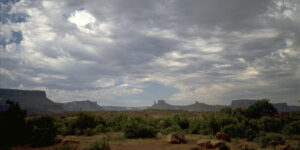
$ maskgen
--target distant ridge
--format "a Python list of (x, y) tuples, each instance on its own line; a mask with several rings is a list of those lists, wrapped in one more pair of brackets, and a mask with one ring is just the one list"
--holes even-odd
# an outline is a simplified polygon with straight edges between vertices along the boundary
[(4, 89), (0, 88), (0, 103), (3, 107), (5, 104), (5, 100), (9, 99), (13, 101), (19, 102), (20, 106), (24, 109), (26, 109), (29, 114), (36, 113), (59, 113), (64, 112), (64, 110), (60, 105), (55, 103), (46, 97), (46, 93), (45, 91), (31, 90), (26, 90), (8, 89)]
[[(231, 105), (209, 105), (204, 103), (200, 103), (196, 101), (194, 104), (188, 105), (172, 105), (165, 102), (165, 100), (158, 100), (156, 104), (156, 101), (149, 109), (168, 110), (178, 110), (197, 111), (203, 111), (208, 112), (212, 111), (215, 112), (219, 111), (223, 108), (226, 107), (230, 107), (233, 109), (239, 108), (241, 107), (243, 108), (248, 107), (252, 105), (257, 102), (257, 100), (251, 99), (241, 99), (239, 100), (232, 100), (232, 101)], [(300, 106), (290, 106), (285, 103), (272, 103), (275, 108), (280, 112), (286, 112), (300, 110)]]
[(69, 111), (81, 111), (79, 110), (86, 111), (96, 111), (103, 110), (103, 107), (100, 106), (96, 103), (98, 102), (94, 102), (89, 100), (84, 100), (86, 101), (75, 101), (64, 103), (57, 103), (61, 105), (64, 110)]
[(206, 112), (215, 111), (219, 111), (223, 108), (227, 106), (223, 105), (208, 105), (204, 103), (199, 103), (197, 100), (194, 104), (186, 105), (172, 105), (165, 102), (165, 100), (158, 100), (156, 104), (156, 102), (150, 107), (148, 108), (151, 109), (168, 110), (179, 110), (196, 111), (208, 111)]
[[(109, 106), (100, 106), (95, 102), (89, 100), (81, 101), (74, 101), (66, 103), (56, 103), (47, 98), (45, 91), (33, 90), (28, 90), (6, 89), (0, 88), (0, 111), (6, 110), (9, 106), (5, 104), (5, 100), (9, 99), (18, 102), (22, 108), (27, 110), (29, 114), (50, 113), (60, 113), (68, 111), (80, 111), (78, 110), (87, 111), (109, 110), (114, 111), (132, 111), (149, 109), (168, 110), (179, 110), (194, 111), (215, 112), (219, 111), (225, 107), (230, 107), (234, 109), (241, 107), (248, 107), (258, 101), (253, 99), (248, 99), (232, 100), (231, 105), (209, 105), (204, 103), (200, 103), (196, 101), (194, 104), (186, 105), (173, 105), (169, 104), (164, 100), (159, 100), (151, 106), (135, 107)], [(300, 106), (290, 106), (285, 103), (273, 103), (273, 106), (280, 112), (286, 112), (300, 110)]]

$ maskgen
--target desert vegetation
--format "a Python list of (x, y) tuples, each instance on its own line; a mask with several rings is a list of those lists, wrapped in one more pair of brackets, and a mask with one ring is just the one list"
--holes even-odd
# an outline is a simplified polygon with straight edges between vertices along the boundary
[[(0, 128), (1, 132), (0, 139), (2, 141), (0, 147), (9, 147), (17, 145), (30, 145), (34, 147), (46, 146), (61, 142), (59, 138), (70, 136), (83, 136), (87, 137), (100, 134), (117, 133), (122, 133), (122, 139), (145, 139), (158, 138), (173, 133), (177, 133), (191, 135), (195, 135), (213, 137), (218, 133), (226, 134), (232, 139), (244, 139), (250, 142), (259, 143), (262, 148), (266, 147), (271, 144), (280, 145), (286, 144), (286, 140), (299, 140), (300, 130), (300, 112), (279, 113), (267, 100), (261, 100), (247, 108), (240, 108), (233, 110), (230, 108), (225, 108), (217, 113), (203, 113), (197, 116), (189, 115), (189, 112), (175, 113), (170, 116), (154, 117), (148, 114), (140, 115), (136, 115), (120, 112), (108, 117), (98, 112), (76, 112), (58, 115), (47, 115), (27, 116), (26, 111), (21, 109), (17, 103), (8, 100), (6, 102), (9, 106), (8, 110), (0, 112)], [(90, 149), (111, 149), (109, 142), (110, 138), (103, 138), (100, 140), (91, 142)], [(225, 143), (221, 143), (220, 149), (229, 149)], [(71, 149), (68, 146), (64, 145), (64, 149)], [(296, 149), (299, 143), (292, 146)], [(230, 143), (230, 139), (225, 141)]]

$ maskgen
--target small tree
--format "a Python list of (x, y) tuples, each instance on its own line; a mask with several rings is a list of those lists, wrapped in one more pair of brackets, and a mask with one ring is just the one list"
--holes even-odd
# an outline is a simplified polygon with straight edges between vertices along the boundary
[(20, 144), (25, 144), (27, 141), (28, 128), (27, 128), (25, 123), (25, 119), (27, 112), (26, 110), (21, 109), (18, 103), (10, 100), (6, 100), (6, 104), (10, 105), (9, 106), (7, 110), (5, 111), (0, 112), (0, 146), (10, 146)]
[(124, 133), (127, 138), (152, 138), (156, 137), (157, 131), (157, 130), (153, 128), (153, 127), (148, 124), (146, 120), (140, 117), (129, 117), (125, 124), (124, 122), (123, 129)]
[(268, 99), (262, 99), (264, 100), (260, 100), (256, 102), (256, 103), (252, 105), (246, 110), (245, 115), (250, 118), (259, 118), (263, 116), (271, 116), (277, 113), (277, 111), (275, 107), (271, 104), (270, 104)]
[(54, 124), (53, 118), (49, 116), (38, 116), (40, 117), (35, 117), (28, 119), (27, 123), (30, 128), (30, 143), (34, 146), (41, 146), (50, 145), (54, 143), (54, 140), (57, 134), (57, 129)]
[(226, 108), (222, 108), (220, 111), (220, 113), (227, 114), (227, 115), (231, 115), (232, 113), (232, 109), (229, 107), (224, 107)]

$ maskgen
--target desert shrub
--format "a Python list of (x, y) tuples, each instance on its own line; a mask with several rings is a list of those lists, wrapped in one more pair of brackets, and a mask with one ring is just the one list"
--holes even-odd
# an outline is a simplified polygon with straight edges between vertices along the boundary
[(220, 130), (218, 122), (214, 116), (212, 115), (206, 115), (199, 118), (195, 118), (190, 120), (190, 123), (188, 131), (191, 133), (198, 134), (196, 133), (201, 134), (207, 135), (210, 134), (215, 134)]
[(245, 110), (244, 110), (241, 108), (235, 108), (237, 109), (233, 110), (232, 114), (235, 116), (240, 115), (245, 115)]
[(253, 129), (249, 128), (245, 130), (244, 133), (244, 137), (246, 137), (248, 141), (253, 141), (257, 135), (256, 136), (257, 132), (256, 133)]
[(80, 112), (74, 121), (72, 122), (71, 127), (71, 128), (76, 129), (78, 129), (83, 130), (88, 128), (92, 128), (96, 127), (97, 123), (97, 121), (94, 115), (93, 115), (86, 113)]
[(220, 111), (220, 113), (229, 115), (229, 117), (232, 113), (232, 109), (229, 107), (224, 107), (226, 108), (222, 108)]
[(217, 119), (218, 125), (220, 128), (224, 127), (224, 126), (232, 124), (236, 124), (238, 123), (238, 119), (234, 117), (232, 117), (226, 114), (221, 114), (219, 115), (218, 115), (216, 119)]
[(209, 130), (209, 134), (214, 134), (214, 135), (218, 132), (220, 131), (220, 127), (215, 117), (216, 116), (210, 115), (204, 118), (207, 122), (203, 128), (203, 129), (207, 129)]
[(74, 134), (74, 128), (73, 130), (71, 126), (74, 121), (74, 119), (66, 118), (63, 119), (55, 119), (55, 123), (54, 121), (56, 128), (57, 126), (58, 132), (58, 134), (63, 135), (63, 136), (70, 135)]
[(89, 148), (89, 150), (110, 150), (111, 148), (108, 140), (106, 139), (108, 138), (103, 138), (102, 137), (101, 142), (96, 141), (92, 143), (91, 144)]
[(54, 140), (57, 134), (57, 129), (54, 124), (53, 118), (49, 116), (37, 116), (39, 117), (34, 117), (27, 120), (27, 123), (30, 129), (30, 143), (34, 146), (41, 146), (50, 145), (54, 143)]
[(248, 141), (252, 141), (255, 138), (258, 131), (257, 129), (258, 127), (250, 121), (246, 120), (243, 121), (239, 123), (237, 123), (229, 124), (225, 126), (221, 129), (221, 131), (228, 134), (232, 137), (245, 138), (247, 138)]
[(73, 130), (69, 127), (63, 126), (59, 128), (58, 129), (58, 134), (63, 135), (63, 136), (70, 135), (74, 134)]
[(280, 118), (281, 121), (283, 125), (289, 124), (289, 123), (300, 120), (300, 113), (298, 112), (292, 112), (288, 113), (288, 114), (281, 117)]
[(277, 133), (268, 133), (264, 135), (262, 134), (254, 139), (254, 141), (259, 143), (263, 146), (261, 147), (266, 147), (271, 140), (277, 140), (281, 142), (281, 144), (284, 144), (285, 142), (284, 137), (281, 135)]
[(189, 127), (189, 120), (188, 120), (186, 115), (182, 115), (176, 114), (172, 116), (173, 123), (174, 123), (180, 127), (180, 128), (184, 130), (184, 129), (188, 129)]
[(106, 127), (102, 124), (98, 124), (95, 128), (95, 132), (106, 132), (107, 131)]
[(123, 128), (124, 133), (127, 138), (152, 138), (156, 136), (157, 132), (151, 125), (149, 125), (145, 119), (140, 117), (129, 117), (127, 121), (124, 123)]
[(118, 113), (120, 114), (117, 114), (109, 118), (107, 118), (106, 123), (108, 128), (107, 130), (115, 132), (116, 131), (121, 131), (122, 129), (122, 124), (124, 124), (128, 119), (130, 117), (122, 113)]
[(259, 118), (263, 116), (271, 116), (277, 113), (277, 111), (275, 107), (270, 103), (269, 104), (269, 100), (265, 99), (257, 101), (255, 104), (254, 104), (248, 107), (248, 108), (245, 112), (245, 116), (247, 116), (249, 118)]
[(192, 119), (190, 121), (189, 129), (189, 133), (196, 134), (198, 134), (202, 123), (201, 120), (202, 119), (196, 118)]
[(173, 124), (171, 118), (167, 117), (169, 118), (162, 118), (159, 120), (159, 124), (161, 128), (166, 128), (172, 125)]
[(176, 125), (172, 125), (162, 130), (161, 131), (162, 134), (165, 135), (166, 135), (173, 132), (185, 132), (179, 127), (181, 126)]
[(274, 118), (265, 116), (259, 119), (261, 120), (258, 121), (258, 125), (260, 129), (261, 130), (267, 132), (280, 132), (282, 127), (281, 124), (281, 123), (280, 119), (276, 118)]
[(220, 150), (230, 150), (230, 149), (226, 144), (222, 143), (222, 144), (219, 149)]
[(84, 130), (84, 135), (89, 136), (95, 135), (96, 134), (96, 130), (95, 130), (91, 128), (88, 128)]
[(240, 131), (239, 127), (235, 124), (228, 124), (230, 125), (225, 125), (227, 126), (223, 127), (221, 131), (225, 133), (230, 135), (232, 137), (239, 137), (240, 133), (238, 132)]
[(296, 121), (294, 121), (284, 126), (282, 132), (283, 133), (287, 135), (293, 135), (295, 134), (300, 135), (300, 120)]
[(8, 100), (6, 102), (9, 106), (7, 110), (5, 111), (1, 111), (0, 114), (0, 147), (3, 146), (10, 146), (20, 144), (25, 144), (27, 141), (28, 129), (25, 122), (25, 118), (27, 113), (26, 110), (21, 109), (18, 103)]
[(259, 125), (258, 127), (259, 122), (258, 124), (259, 121), (255, 119), (251, 119), (249, 120), (248, 120), (244, 122), (247, 127), (255, 131), (255, 132), (259, 132)]

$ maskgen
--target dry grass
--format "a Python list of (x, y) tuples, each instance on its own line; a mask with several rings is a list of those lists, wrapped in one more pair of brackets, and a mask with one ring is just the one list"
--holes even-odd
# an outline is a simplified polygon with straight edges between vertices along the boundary
[[(102, 133), (92, 136), (71, 136), (59, 137), (62, 141), (67, 140), (79, 141), (79, 144), (63, 145), (62, 143), (54, 145), (48, 147), (32, 148), (29, 146), (20, 146), (12, 148), (14, 150), (22, 149), (51, 150), (56, 150), (67, 149), (69, 146), (69, 149), (83, 150), (87, 150), (90, 146), (92, 142), (99, 141), (104, 137), (108, 139), (112, 150), (189, 150), (192, 148), (197, 146), (196, 143), (199, 139), (214, 139), (214, 137), (212, 136), (201, 135), (189, 134), (185, 135), (188, 142), (185, 144), (169, 144), (166, 140), (166, 136), (159, 134), (156, 138), (150, 139), (126, 139), (122, 133)], [(226, 145), (232, 148), (240, 144), (246, 144), (255, 149), (262, 149), (258, 143), (249, 142), (244, 139), (232, 139), (232, 142), (226, 142)], [(297, 147), (298, 141), (296, 140), (288, 140), (285, 142), (293, 147)], [(280, 147), (275, 148), (269, 147), (265, 150), (278, 149)]]

